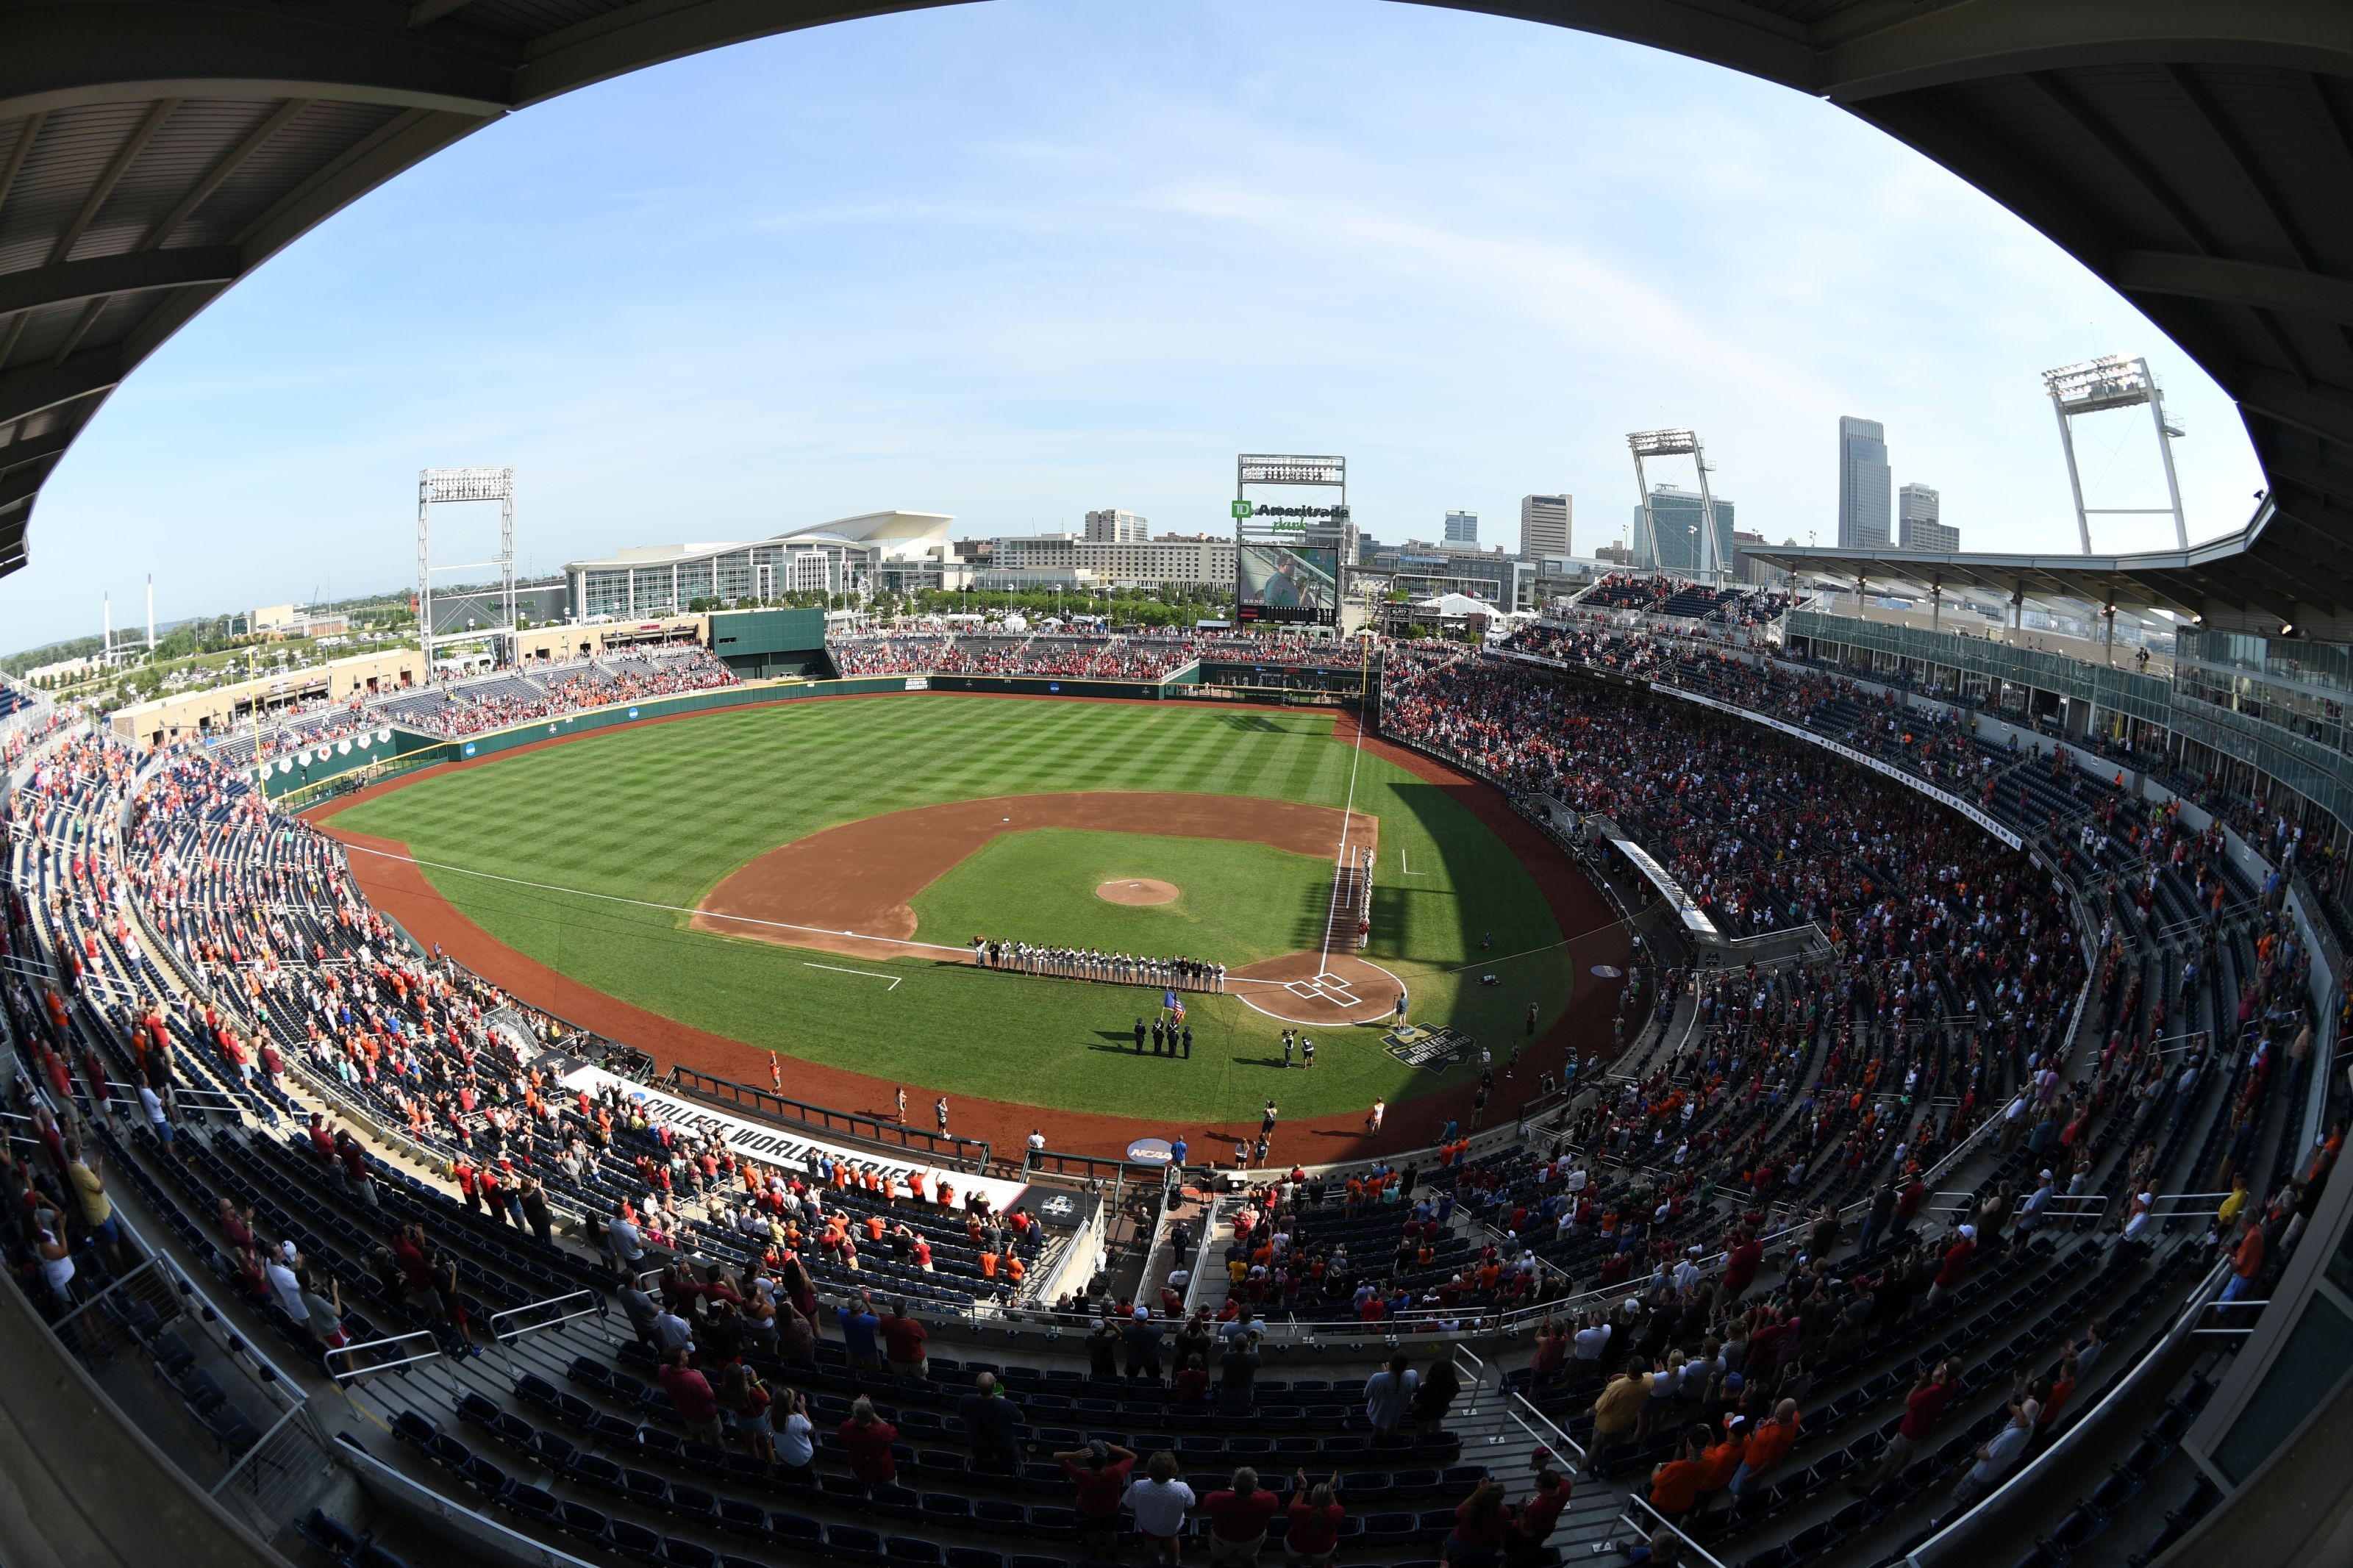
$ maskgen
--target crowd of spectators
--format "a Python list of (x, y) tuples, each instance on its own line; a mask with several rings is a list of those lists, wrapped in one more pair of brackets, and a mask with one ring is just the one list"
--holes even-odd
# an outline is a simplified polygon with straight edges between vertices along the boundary
[(740, 684), (737, 677), (706, 648), (691, 644), (605, 656), (582, 667), (543, 674), (525, 669), (464, 680), (438, 681), (418, 692), (389, 700), (382, 710), (407, 726), (449, 739), (459, 739), (579, 710)]

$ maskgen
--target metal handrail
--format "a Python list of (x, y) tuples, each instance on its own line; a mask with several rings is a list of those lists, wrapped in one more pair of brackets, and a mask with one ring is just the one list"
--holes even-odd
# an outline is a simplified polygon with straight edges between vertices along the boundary
[(1682, 1541), (1686, 1551), (1712, 1568), (1725, 1568), (1721, 1561), (1698, 1544), (1689, 1534), (1656, 1510), (1644, 1497), (1630, 1491), (1627, 1495), (1629, 1502), (1657, 1521), (1657, 1526), (1647, 1527), (1630, 1513), (1621, 1512), (1620, 1521), (1630, 1526), (1641, 1535), (1648, 1535), (1658, 1526), (1667, 1529)]
[[(583, 1317), (605, 1314), (609, 1310), (604, 1299), (593, 1290), (583, 1289), (565, 1295), (531, 1302), (491, 1314), (488, 1320), (492, 1339), (501, 1344), (510, 1344), (527, 1336)], [(531, 1312), (552, 1310), (584, 1300), (588, 1305), (544, 1321), (531, 1323), (511, 1330), (500, 1328), (501, 1321)]]
[(432, 1347), (420, 1354), (404, 1356), (397, 1360), (375, 1363), (364, 1367), (348, 1367), (343, 1372), (330, 1371), (331, 1379), (340, 1386), (358, 1377), (392, 1371), (418, 1363), (438, 1359), (445, 1352), (430, 1331), (416, 1330), (353, 1345), (330, 1349), (323, 1359), (331, 1363), (335, 1356), (352, 1357), (361, 1352), (422, 1340)]

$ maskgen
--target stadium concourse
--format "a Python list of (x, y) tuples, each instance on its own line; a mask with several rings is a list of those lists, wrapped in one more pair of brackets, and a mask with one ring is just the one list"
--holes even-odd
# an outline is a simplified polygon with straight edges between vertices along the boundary
[(604, 1052), (486, 974), (413, 948), (352, 877), (340, 847), (195, 746), (143, 752), (67, 722), (23, 748), (7, 800), (6, 1016), (18, 1062), (6, 1246), (16, 1279), (110, 1395), (150, 1412), (149, 1436), (287, 1552), (378, 1565), (449, 1552), (695, 1564), (831, 1558), (933, 1568), (1039, 1568), (1098, 1560), (1136, 1529), (1208, 1533), (1227, 1563), (1283, 1542), (1303, 1562), (1554, 1564), (1609, 1543), (1666, 1563), (1884, 1563), (1982, 1503), (2055, 1564), (2105, 1531), (2161, 1545), (2214, 1499), (2176, 1445), (2211, 1386), (2212, 1352), (2179, 1356), (2144, 1399), (2148, 1427), (2055, 1507), (1992, 1495), (2179, 1335), (2181, 1308), (2221, 1289), (2255, 1303), (2298, 1240), (2337, 1144), (2307, 1153), (2288, 1131), (2315, 1070), (2300, 941), (2268, 890), (2246, 886), (2220, 841), (2040, 747), (1995, 746), (1838, 671), (1757, 656), (1745, 627), (1674, 636), (1570, 617), (1496, 649), (1393, 645), (1379, 661), (1379, 745), (1440, 779), (1576, 883), (1535, 818), (1640, 842), (1721, 937), (1809, 937), (1758, 964), (1669, 969), (1567, 1092), (1477, 1137), (1446, 1100), (1396, 1108), (1380, 1155), (1147, 1191), (1118, 1270), (1085, 1223), (1103, 1196), (913, 1132), (887, 1146), (732, 1115), (606, 1072)]

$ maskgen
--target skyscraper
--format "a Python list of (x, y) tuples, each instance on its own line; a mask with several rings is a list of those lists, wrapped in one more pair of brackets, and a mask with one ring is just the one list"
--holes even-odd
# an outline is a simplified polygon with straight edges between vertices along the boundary
[(1957, 530), (1940, 523), (1940, 491), (1914, 482), (1901, 488), (1898, 511), (1899, 542), (1903, 548), (1939, 553), (1957, 553), (1958, 549)]
[(1460, 511), (1449, 511), (1445, 516), (1443, 527), (1443, 542), (1450, 544), (1476, 545), (1478, 537), (1478, 518), (1476, 512)]
[(1840, 548), (1883, 548), (1891, 542), (1892, 479), (1882, 423), (1852, 416), (1841, 416), (1839, 425), (1839, 490), (1836, 541)]
[[(1635, 569), (1685, 575), (1696, 574), (1703, 563), (1698, 535), (1705, 508), (1699, 491), (1660, 482), (1651, 489), (1651, 508), (1659, 542), (1654, 557), (1644, 533), (1641, 503), (1632, 510), (1631, 545), (1632, 563)], [(1723, 570), (1731, 571), (1735, 557), (1735, 502), (1720, 494), (1712, 497), (1717, 537), (1716, 558)]]
[(1521, 505), (1519, 553), (1524, 557), (1568, 556), (1571, 552), (1571, 525), (1572, 498), (1566, 494), (1524, 496)]

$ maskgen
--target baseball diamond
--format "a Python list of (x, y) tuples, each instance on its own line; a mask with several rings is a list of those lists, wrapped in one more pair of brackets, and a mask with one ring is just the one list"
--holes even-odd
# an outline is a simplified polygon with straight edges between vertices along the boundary
[[(1416, 1021), (1517, 1042), (1535, 1005), (1542, 1037), (1525, 1073), (1606, 1048), (1615, 987), (1577, 977), (1596, 960), (1624, 956), (1625, 940), (1584, 879), (1490, 789), (1373, 740), (1326, 712), (929, 694), (792, 703), (613, 731), (414, 775), (321, 809), (372, 897), (412, 931), (557, 1014), (702, 1070), (765, 1082), (767, 1052), (783, 1056), (786, 1092), (855, 1109), (892, 1106), (902, 1083), (965, 1103), (960, 1127), (992, 1119), (1025, 1131), (1048, 1110), (1055, 1147), (1120, 1150), (1135, 1133), (1249, 1119), (1272, 1092), (1304, 1131), (1322, 1117), (1351, 1137), (1374, 1100), (1438, 1106), (1469, 1095), (1475, 1068), (1434, 1072), (1400, 1063), (1379, 1041), (1404, 995)], [(1335, 890), (1371, 866), (1363, 949), (1335, 939)], [(1283, 1030), (1324, 1034), (1312, 1072), (1283, 1068)], [(1167, 1019), (1168, 1056), (1137, 1050), (1137, 1028)], [(1504, 985), (1481, 985), (1491, 954), (1504, 958)]]

